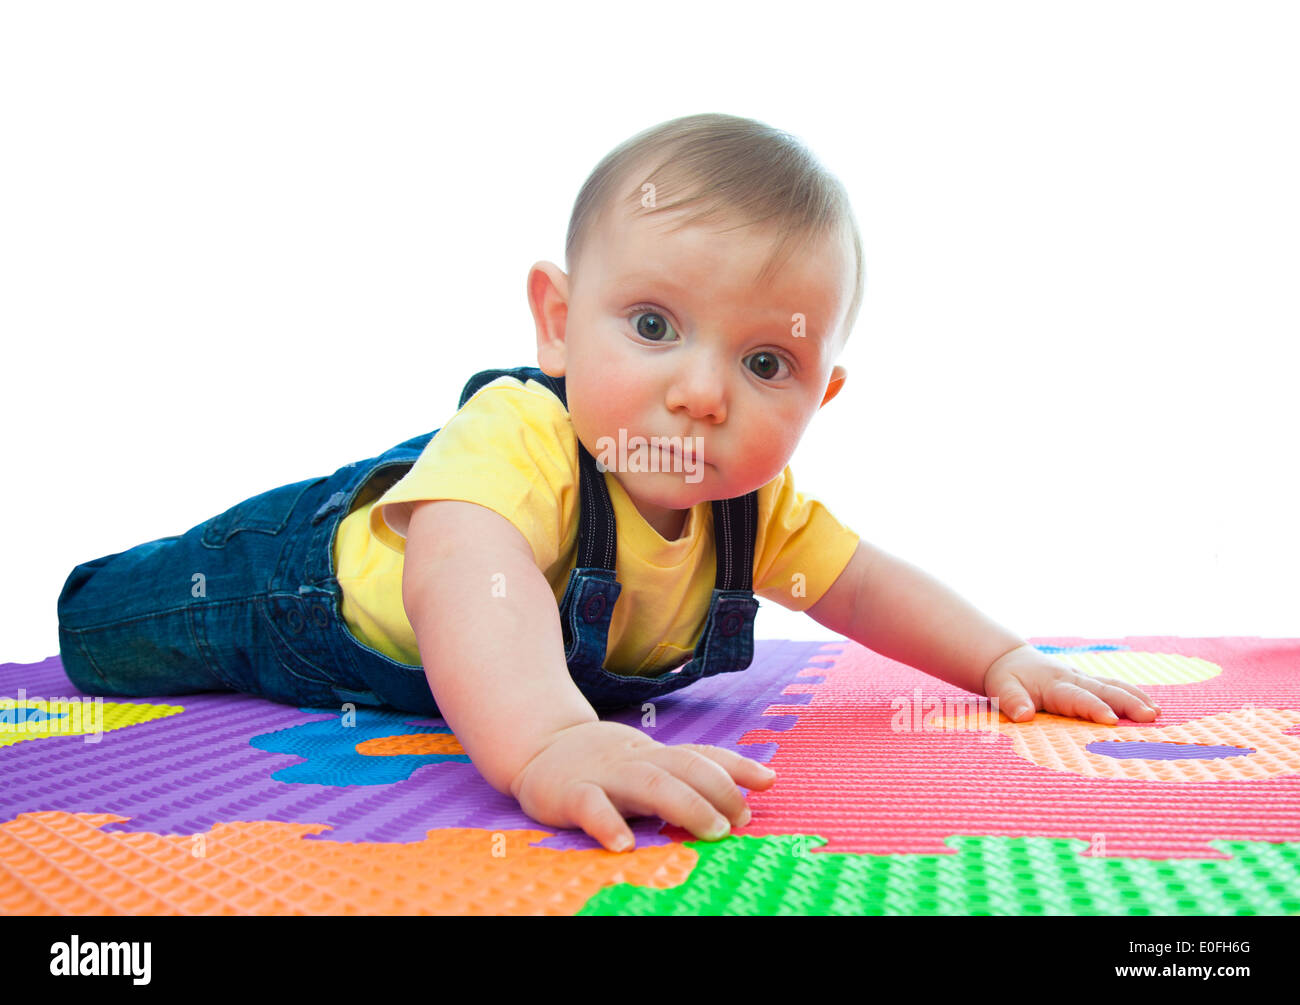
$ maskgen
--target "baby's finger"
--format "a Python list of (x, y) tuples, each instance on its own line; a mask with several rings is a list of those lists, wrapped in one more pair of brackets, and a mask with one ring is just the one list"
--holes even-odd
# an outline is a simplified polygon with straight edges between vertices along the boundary
[[(1127, 682), (1112, 678), (1099, 677), (1079, 672), (1079, 676), (1087, 680), (1098, 682), (1123, 691), (1137, 701), (1123, 701), (1119, 704), (1109, 700), (1108, 695), (1099, 692), (1103, 700), (1108, 700), (1114, 710), (1123, 713), (1127, 717), (1136, 721), (1148, 721), (1157, 717), (1161, 707), (1138, 687)], [(1083, 687), (1088, 685), (1079, 682)]]
[[(655, 815), (690, 832), (703, 840), (718, 840), (730, 832), (729, 822), (699, 791), (672, 772), (647, 759), (622, 766), (618, 774), (605, 784), (606, 791), (621, 809), (635, 815)], [(654, 751), (660, 755), (671, 748), (665, 747)], [(687, 751), (681, 752), (692, 757), (699, 757)]]
[(776, 774), (774, 770), (754, 760), (722, 747), (700, 744), (686, 743), (677, 745), (697, 752), (713, 760), (729, 773), (736, 783), (752, 790), (766, 790), (775, 782)]
[(577, 782), (567, 791), (564, 810), (574, 823), (611, 852), (631, 851), (635, 845), (635, 839), (623, 816), (600, 787), (592, 782)]
[(1044, 705), (1047, 711), (1061, 715), (1090, 720), (1107, 724), (1117, 723), (1117, 717), (1108, 704), (1092, 691), (1069, 680), (1056, 680), (1046, 689), (1044, 695)]
[(747, 759), (728, 751), (712, 748), (705, 745), (675, 745), (657, 750), (655, 760), (697, 791), (728, 819), (732, 827), (742, 827), (750, 822), (750, 812), (742, 794), (723, 760), (745, 774), (740, 763)]
[(1022, 721), (1032, 718), (1037, 709), (1037, 703), (1032, 700), (1026, 690), (1016, 680), (1012, 679), (1001, 685), (994, 697), (997, 703), (997, 709), (1013, 721)]

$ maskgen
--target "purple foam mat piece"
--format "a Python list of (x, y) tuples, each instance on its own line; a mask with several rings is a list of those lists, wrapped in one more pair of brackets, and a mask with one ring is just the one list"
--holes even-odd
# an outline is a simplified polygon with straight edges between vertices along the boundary
[[(270, 775), (303, 759), (253, 748), (248, 741), (257, 735), (338, 716), (338, 712), (309, 712), (243, 694), (211, 692), (179, 696), (104, 699), (115, 702), (180, 705), (184, 713), (107, 732), (93, 745), (74, 735), (34, 738), (0, 747), (0, 822), (37, 810), (111, 813), (131, 819), (102, 828), (111, 832), (144, 830), (164, 834), (189, 834), (208, 830), (216, 822), (261, 820), (329, 824), (331, 830), (304, 840), (417, 842), (432, 828), (544, 829), (520, 810), (515, 800), (492, 789), (471, 764), (447, 761), (422, 765), (403, 781), (384, 785), (327, 785), (275, 781)], [(827, 663), (843, 644), (765, 640), (756, 642), (754, 662), (746, 671), (709, 678), (655, 702), (653, 727), (642, 723), (643, 711), (634, 707), (605, 717), (635, 726), (666, 745), (690, 742), (721, 746), (762, 762), (775, 754), (775, 743), (740, 747), (737, 740), (752, 729), (789, 729), (795, 717), (763, 715), (769, 705), (807, 703), (809, 695), (782, 696), (786, 685), (817, 680), (798, 676), (801, 669)], [(70, 684), (56, 655), (36, 664), (0, 664), (0, 696), (38, 698), (86, 696)], [(630, 821), (639, 846), (669, 843), (657, 818)], [(581, 849), (599, 846), (579, 830), (565, 830), (539, 843), (544, 847)], [(413, 716), (403, 723), (443, 725), (442, 720)]]
[(1120, 759), (1171, 760), (1204, 759), (1219, 759), (1228, 757), (1247, 756), (1256, 752), (1255, 748), (1235, 746), (1163, 741), (1095, 741), (1086, 745), (1085, 749), (1089, 752)]

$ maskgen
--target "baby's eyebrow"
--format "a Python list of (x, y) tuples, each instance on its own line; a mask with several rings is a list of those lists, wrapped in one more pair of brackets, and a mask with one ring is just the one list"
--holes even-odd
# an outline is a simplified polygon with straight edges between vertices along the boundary
[(754, 328), (780, 332), (784, 340), (788, 340), (794, 345), (805, 345), (810, 342), (815, 342), (825, 328), (796, 307), (766, 312), (751, 323)]
[[(616, 277), (611, 284), (620, 294), (626, 293), (630, 294), (635, 287), (653, 287), (686, 299), (693, 299), (701, 296), (701, 292), (697, 287), (678, 283), (668, 276), (658, 273), (632, 273)], [(774, 307), (762, 312), (764, 316), (755, 321), (756, 325), (793, 325), (793, 315), (799, 313), (796, 308)]]
[(643, 290), (655, 294), (663, 293), (675, 299), (689, 299), (692, 291), (689, 286), (661, 273), (651, 272), (638, 272), (615, 278), (613, 285), (620, 295), (641, 295)]

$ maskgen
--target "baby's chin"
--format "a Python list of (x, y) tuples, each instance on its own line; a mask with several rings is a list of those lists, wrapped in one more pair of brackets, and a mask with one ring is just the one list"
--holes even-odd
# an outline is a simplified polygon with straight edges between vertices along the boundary
[(681, 472), (616, 472), (614, 476), (627, 495), (635, 502), (662, 509), (683, 510), (688, 509), (700, 502), (723, 497), (716, 493), (715, 487), (710, 486), (707, 475), (695, 482), (687, 481), (688, 475)]
[(762, 485), (735, 485), (711, 467), (705, 467), (697, 480), (691, 481), (692, 475), (684, 472), (624, 472), (615, 474), (628, 497), (636, 502), (664, 510), (687, 510), (702, 502), (719, 501), (746, 495)]

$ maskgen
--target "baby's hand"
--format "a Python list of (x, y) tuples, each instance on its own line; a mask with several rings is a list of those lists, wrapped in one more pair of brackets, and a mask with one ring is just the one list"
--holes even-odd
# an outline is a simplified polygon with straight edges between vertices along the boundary
[(1032, 718), (1037, 710), (1110, 724), (1117, 722), (1117, 712), (1134, 721), (1152, 721), (1159, 715), (1160, 709), (1145, 693), (1135, 686), (1115, 679), (1090, 676), (1027, 644), (1002, 656), (989, 667), (984, 680), (985, 695), (997, 700), (999, 710), (1013, 721), (1025, 721)]
[(744, 826), (751, 817), (737, 783), (751, 789), (767, 789), (773, 782), (776, 774), (757, 762), (722, 748), (697, 744), (663, 745), (633, 727), (613, 722), (586, 722), (561, 730), (515, 777), (509, 789), (526, 813), (539, 822), (558, 827), (580, 827), (612, 852), (630, 850), (636, 842), (623, 816), (659, 816), (706, 840), (717, 840), (729, 833), (730, 826)]

